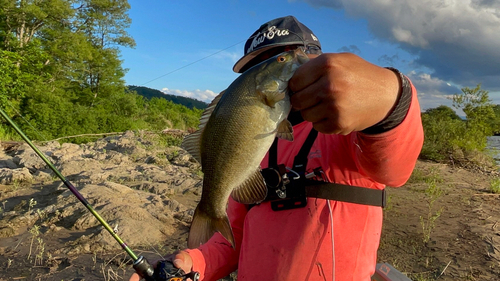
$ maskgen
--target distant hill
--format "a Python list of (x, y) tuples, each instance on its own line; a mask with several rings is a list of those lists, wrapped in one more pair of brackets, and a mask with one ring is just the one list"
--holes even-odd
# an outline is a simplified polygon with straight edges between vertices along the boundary
[(186, 97), (172, 95), (166, 94), (158, 90), (145, 87), (141, 86), (136, 86), (131, 85), (127, 86), (129, 90), (137, 92), (137, 94), (141, 95), (149, 99), (154, 98), (152, 97), (163, 98), (169, 100), (175, 103), (183, 105), (191, 109), (195, 107), (199, 109), (205, 109), (208, 105), (207, 103), (194, 99)]

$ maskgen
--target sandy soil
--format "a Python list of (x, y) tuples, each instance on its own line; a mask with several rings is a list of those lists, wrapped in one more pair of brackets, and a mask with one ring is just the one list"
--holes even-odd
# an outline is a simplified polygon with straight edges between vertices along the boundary
[(389, 204), (385, 211), (382, 239), (379, 251), (379, 261), (390, 263), (413, 280), (500, 280), (500, 194), (495, 194), (490, 191), (490, 181), (496, 178), (495, 174), (460, 169), (446, 165), (419, 161), (410, 181), (403, 187), (396, 189), (388, 188)]
[[(385, 219), (378, 261), (389, 263), (413, 280), (500, 280), (500, 194), (490, 193), (490, 181), (497, 175), (457, 168), (448, 165), (419, 161), (410, 181), (402, 188), (388, 188), (389, 201), (385, 211)], [(28, 184), (16, 182), (0, 185), (0, 281), (13, 280), (127, 280), (133, 270), (127, 254), (120, 250), (116, 242), (89, 215), (87, 210), (79, 204), (57, 179), (47, 179), (42, 182)], [(172, 192), (167, 196), (151, 194), (151, 190), (129, 189), (127, 181), (122, 179), (119, 184), (111, 182), (80, 188), (83, 195), (88, 196), (98, 212), (102, 211), (106, 219), (111, 218), (110, 226), (120, 228), (124, 239), (138, 255), (144, 255), (151, 260), (185, 246), (187, 235), (190, 210), (196, 205), (199, 189), (192, 192)], [(126, 224), (132, 218), (143, 217), (148, 220), (147, 214), (152, 214), (156, 220), (176, 226), (168, 229), (160, 229), (156, 235), (161, 238), (159, 242), (145, 243), (140, 238), (148, 232), (156, 233), (154, 229), (150, 230), (138, 229), (132, 223)], [(155, 216), (155, 211), (170, 208), (172, 214), (165, 217)], [(113, 215), (126, 212), (130, 217), (121, 220)], [(113, 195), (118, 190), (127, 197)], [(109, 191), (110, 195), (104, 198), (99, 196)], [(159, 209), (154, 209), (150, 202), (154, 202)], [(126, 201), (134, 195), (135, 201)], [(125, 211), (127, 207), (134, 209)]]

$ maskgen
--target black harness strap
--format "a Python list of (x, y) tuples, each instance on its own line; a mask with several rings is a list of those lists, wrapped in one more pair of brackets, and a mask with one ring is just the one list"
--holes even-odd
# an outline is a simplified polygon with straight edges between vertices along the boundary
[(308, 161), (308, 156), (314, 142), (318, 134), (318, 131), (313, 128), (312, 128), (300, 150), (294, 159), (293, 170), (297, 172), (300, 176), (304, 175)]
[(382, 207), (385, 207), (386, 203), (386, 196), (385, 189), (381, 190), (369, 188), (333, 183), (327, 183), (311, 180), (306, 180), (305, 185), (305, 192), (307, 197), (320, 198), (333, 200), (352, 203)]
[(278, 138), (275, 138), (273, 143), (270, 149), (269, 150), (268, 163), (268, 167), (271, 168), (275, 168), (275, 170), (278, 166), (277, 159), (277, 152), (278, 142)]
[[(308, 161), (308, 155), (319, 132), (313, 128), (307, 137), (299, 152), (294, 158), (293, 171), (299, 174), (301, 179), (297, 183), (301, 186), (302, 191), (291, 192), (291, 194), (300, 194), (302, 198), (291, 198), (275, 201), (271, 201), (273, 210), (280, 210), (306, 206), (305, 197), (319, 198), (338, 201), (367, 205), (383, 207), (386, 205), (386, 197), (385, 190), (379, 190), (370, 188), (347, 185), (305, 179), (306, 168)], [(268, 167), (278, 170), (277, 154), (278, 140), (276, 137), (269, 151)], [(290, 186), (290, 188), (297, 188), (297, 186)]]

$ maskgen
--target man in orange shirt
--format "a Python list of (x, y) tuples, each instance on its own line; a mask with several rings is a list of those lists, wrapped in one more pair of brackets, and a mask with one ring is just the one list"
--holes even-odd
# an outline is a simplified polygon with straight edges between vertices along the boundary
[[(386, 185), (397, 187), (404, 184), (412, 172), (423, 143), (423, 133), (416, 91), (409, 80), (397, 70), (376, 66), (351, 53), (321, 53), (321, 44), (313, 32), (291, 15), (264, 23), (246, 42), (244, 55), (232, 69), (239, 73), (262, 61), (283, 51), (300, 47), (305, 49), (311, 59), (297, 70), (289, 82), (293, 110), (288, 117), (293, 126), (294, 142), (277, 141), (263, 160), (261, 166), (278, 169), (280, 165), (289, 167), (303, 177), (312, 177), (324, 183), (322, 186), (302, 189), (293, 196), (284, 198), (273, 196), (260, 204), (252, 206), (240, 204), (230, 198), (227, 211), (235, 239), (236, 249), (217, 232), (208, 242), (195, 249), (188, 249), (170, 257), (175, 266), (187, 272), (198, 271), (202, 280), (217, 280), (238, 269), (238, 280), (369, 280), (374, 271), (382, 226), (382, 208), (385, 195), (383, 191)], [(139, 280), (135, 274), (130, 280)]]

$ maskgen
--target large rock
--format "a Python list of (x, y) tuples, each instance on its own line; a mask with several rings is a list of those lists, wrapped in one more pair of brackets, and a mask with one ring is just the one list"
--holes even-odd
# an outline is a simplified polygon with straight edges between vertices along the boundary
[[(39, 148), (68, 180), (70, 180), (92, 207), (129, 246), (161, 244), (175, 232), (186, 235), (194, 210), (195, 202), (201, 193), (201, 180), (198, 163), (179, 147), (167, 147), (155, 146), (156, 141), (153, 135), (136, 136), (131, 130), (122, 135), (106, 137), (90, 143), (80, 145), (67, 143), (60, 145), (55, 141)], [(0, 180), (0, 184), (8, 185), (25, 182), (33, 182), (35, 192), (31, 194), (38, 203), (31, 208), (9, 199), (4, 210), (4, 219), (8, 218), (9, 235), (19, 234), (36, 223), (41, 223), (48, 233), (78, 233), (78, 238), (74, 238), (59, 250), (65, 253), (75, 254), (95, 252), (120, 248), (113, 237), (72, 193), (67, 189), (33, 150), (27, 145), (23, 144), (16, 150), (0, 154)], [(180, 239), (177, 243), (185, 244), (185, 239)]]
[[(175, 219), (174, 217), (183, 217), (188, 209), (176, 201), (165, 196), (132, 189), (124, 185), (105, 181), (102, 185), (87, 185), (80, 189), (80, 193), (84, 194), (85, 198), (117, 234), (130, 245), (147, 245), (156, 241), (162, 241), (180, 227), (187, 228), (187, 222)], [(91, 248), (85, 247), (77, 251), (96, 251), (102, 249), (112, 250), (120, 248), (113, 237), (98, 221), (91, 213), (86, 211), (84, 206), (69, 191), (65, 191), (58, 197), (58, 203), (61, 207), (65, 206), (65, 211), (58, 217), (68, 223), (68, 218), (74, 218), (67, 226), (74, 230), (85, 230), (94, 229), (92, 234), (79, 238), (76, 242), (82, 245), (89, 244)], [(75, 214), (82, 214), (76, 218)]]
[(27, 168), (20, 168), (14, 169), (4, 168), (0, 168), (0, 184), (13, 184), (26, 183), (30, 183), (33, 181), (33, 177), (30, 172)]
[[(17, 150), (13, 159), (15, 163), (21, 167), (25, 167), (29, 169), (34, 172), (36, 170), (46, 168), (46, 164), (41, 158), (28, 144), (24, 143)], [(54, 142), (50, 142), (43, 146), (36, 146), (50, 161), (52, 161), (51, 157), (55, 150), (59, 149), (60, 146), (58, 142), (52, 141)]]

